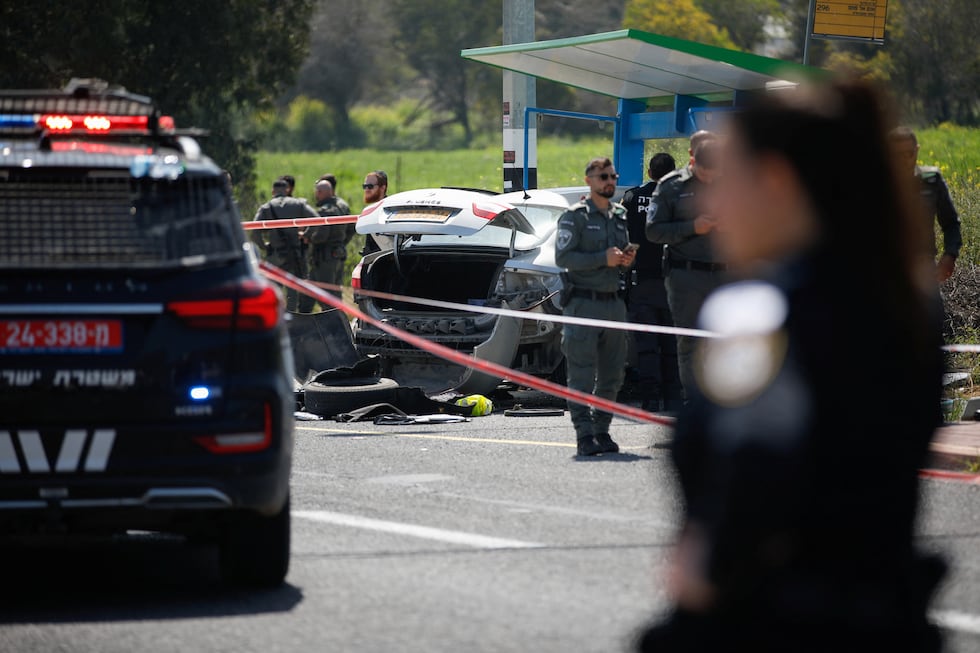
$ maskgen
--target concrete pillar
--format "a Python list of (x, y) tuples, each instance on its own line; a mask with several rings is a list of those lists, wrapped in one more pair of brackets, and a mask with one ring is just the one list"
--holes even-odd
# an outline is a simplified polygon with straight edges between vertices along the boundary
[[(528, 141), (528, 152), (524, 152), (524, 108), (536, 106), (536, 81), (534, 77), (503, 70), (503, 187), (505, 192), (524, 189), (523, 174), (525, 156), (528, 163), (528, 188), (537, 188), (536, 128), (534, 121), (530, 126)], [(535, 11), (534, 0), (503, 0), (503, 45), (535, 41)]]

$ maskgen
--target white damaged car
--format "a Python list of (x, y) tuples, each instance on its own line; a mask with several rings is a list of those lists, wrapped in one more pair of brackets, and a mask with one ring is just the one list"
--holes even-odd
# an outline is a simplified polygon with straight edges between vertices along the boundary
[[(535, 319), (535, 315), (560, 313), (561, 269), (555, 263), (555, 232), (558, 218), (571, 204), (565, 195), (545, 190), (497, 194), (446, 188), (432, 188), (400, 192), (365, 208), (357, 220), (356, 231), (392, 244), (388, 248), (366, 255), (353, 271), (352, 283), (358, 307), (369, 316), (448, 347), (534, 375), (565, 382), (559, 323)], [(420, 386), (429, 393), (449, 392), (490, 394), (502, 379), (472, 372), (409, 345), (368, 323), (354, 322), (354, 343), (360, 355), (377, 355), (382, 361), (382, 374), (404, 385)], [(527, 312), (529, 320), (477, 312), (475, 307), (499, 307)], [(369, 295), (366, 291), (419, 298), (422, 303)], [(430, 305), (425, 300), (457, 303), (455, 308)]]

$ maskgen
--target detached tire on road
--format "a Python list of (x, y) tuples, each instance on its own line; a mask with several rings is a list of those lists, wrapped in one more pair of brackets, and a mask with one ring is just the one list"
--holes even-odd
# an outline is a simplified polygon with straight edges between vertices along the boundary
[(392, 403), (395, 398), (395, 391), (399, 386), (395, 380), (384, 377), (356, 377), (352, 378), (310, 382), (304, 386), (305, 411), (319, 415), (330, 417), (369, 405), (380, 403)]
[(258, 588), (275, 588), (282, 584), (288, 571), (290, 556), (291, 524), (290, 519), (290, 502), (288, 498), (279, 512), (272, 516), (264, 516), (254, 512), (242, 511), (228, 516), (228, 522), (219, 542), (220, 567), (222, 582), (232, 586)]

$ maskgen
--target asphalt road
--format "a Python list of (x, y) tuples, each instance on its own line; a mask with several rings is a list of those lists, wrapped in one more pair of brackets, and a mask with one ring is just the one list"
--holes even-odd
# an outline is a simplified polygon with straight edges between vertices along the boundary
[[(217, 584), (214, 550), (144, 533), (119, 541), (4, 552), (0, 609), (0, 651), (185, 652), (315, 651), (552, 652), (628, 651), (635, 631), (666, 608), (659, 578), (679, 514), (667, 451), (668, 430), (617, 419), (612, 430), (625, 452), (603, 459), (574, 459), (574, 440), (567, 417), (507, 417), (497, 414), (463, 423), (378, 426), (370, 423), (298, 422), (293, 489), (293, 556), (286, 586), (274, 591), (248, 592), (226, 590)], [(934, 605), (935, 618), (947, 626), (947, 651), (980, 653), (980, 486), (925, 480), (922, 543), (949, 556), (954, 568)]]

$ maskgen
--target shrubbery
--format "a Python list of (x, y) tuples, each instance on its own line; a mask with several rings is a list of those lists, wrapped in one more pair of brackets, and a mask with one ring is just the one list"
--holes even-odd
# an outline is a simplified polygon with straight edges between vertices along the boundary
[[(396, 151), (419, 150), (451, 150), (465, 147), (465, 133), (447, 112), (432, 111), (414, 100), (402, 99), (390, 105), (356, 106), (350, 112), (350, 122), (342, 138), (337, 132), (336, 120), (331, 109), (320, 100), (299, 96), (292, 101), (284, 111), (261, 113), (254, 124), (262, 150), (282, 152), (322, 152), (338, 149), (338, 143), (345, 142), (356, 148)], [(498, 134), (485, 130), (482, 137), (477, 136), (473, 145), (479, 147), (487, 146)]]

